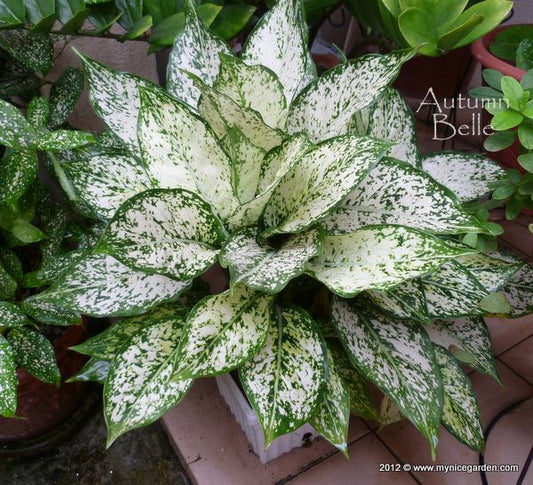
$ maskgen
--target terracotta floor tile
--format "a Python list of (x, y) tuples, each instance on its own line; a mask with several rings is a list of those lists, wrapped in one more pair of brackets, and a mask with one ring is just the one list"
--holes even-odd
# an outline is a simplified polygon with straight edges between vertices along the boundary
[(515, 221), (502, 221), (500, 223), (504, 229), (504, 233), (499, 238), (506, 245), (507, 245), (521, 254), (517, 254), (529, 260), (533, 254), (533, 237), (527, 226), (525, 226)]
[(531, 384), (533, 385), (533, 336), (498, 356), (503, 362), (514, 370)]
[(491, 335), (493, 345), (494, 353), (498, 355), (507, 350), (512, 346), (528, 337), (533, 335), (533, 314), (517, 319), (485, 319)]
[[(261, 464), (257, 456), (249, 450), (249, 446), (244, 434), (220, 396), (214, 379), (200, 379), (195, 384), (188, 396), (179, 404), (162, 418), (163, 423), (190, 473), (199, 485), (271, 485), (288, 476), (293, 475), (309, 464), (336, 453), (336, 449), (323, 439), (314, 440), (310, 447), (296, 449), (265, 465)], [(353, 418), (351, 424), (349, 436), (351, 441), (368, 433), (368, 429), (360, 419)]]
[(302, 473), (288, 482), (288, 485), (405, 485), (416, 485), (416, 481), (407, 473), (402, 471), (396, 472), (379, 472), (379, 464), (396, 464), (397, 460), (393, 456), (375, 435), (369, 435), (354, 443), (349, 448), (350, 458), (349, 462), (342, 454), (336, 454), (312, 468)]

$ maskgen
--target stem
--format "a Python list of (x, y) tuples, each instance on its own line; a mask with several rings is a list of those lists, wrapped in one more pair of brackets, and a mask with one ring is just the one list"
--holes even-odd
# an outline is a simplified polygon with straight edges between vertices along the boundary
[(53, 153), (49, 151), (46, 152), (52, 162), (54, 169), (59, 181), (61, 186), (71, 201), (77, 201), (78, 198), (71, 183), (68, 179), (61, 165)]
[[(80, 31), (73, 34), (65, 34), (60, 31), (56, 30), (52, 30), (50, 34), (61, 35), (67, 37), (88, 37), (99, 38), (112, 39), (123, 42), (125, 41), (122, 38), (124, 34), (103, 33), (95, 31), (85, 30)], [(132, 39), (128, 39), (135, 41), (147, 41), (149, 37), (147, 34), (143, 34), (139, 37)]]

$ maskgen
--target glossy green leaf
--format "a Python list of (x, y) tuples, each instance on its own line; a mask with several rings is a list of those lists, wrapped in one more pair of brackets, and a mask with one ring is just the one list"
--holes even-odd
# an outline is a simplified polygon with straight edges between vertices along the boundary
[(242, 31), (249, 22), (256, 10), (255, 6), (246, 4), (226, 4), (214, 20), (209, 29), (222, 38), (227, 40), (232, 38)]
[(41, 20), (55, 13), (55, 0), (25, 0), (26, 16), (30, 23), (34, 24), (38, 24)]
[(114, 2), (117, 7), (122, 13), (122, 14), (119, 20), (120, 25), (127, 31), (131, 29), (142, 16), (143, 0), (114, 0)]
[(17, 405), (17, 389), (18, 383), (13, 349), (8, 341), (0, 334), (0, 415), (6, 417), (11, 417), (15, 416)]
[(489, 45), (489, 51), (499, 58), (512, 61), (516, 60), (516, 52), (521, 41), (526, 37), (533, 34), (533, 27), (530, 25), (513, 25), (507, 27), (499, 32), (497, 34), (494, 39)]
[(73, 382), (77, 381), (86, 382), (97, 382), (101, 384), (104, 384), (107, 378), (110, 366), (110, 362), (108, 361), (92, 358), (76, 373), (65, 382)]
[(25, 20), (25, 5), (24, 0), (2, 0), (0, 3), (0, 25), (5, 26), (13, 26), (23, 24)]

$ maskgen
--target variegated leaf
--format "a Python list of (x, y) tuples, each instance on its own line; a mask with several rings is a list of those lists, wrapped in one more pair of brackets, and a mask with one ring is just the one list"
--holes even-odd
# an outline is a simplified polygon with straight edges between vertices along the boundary
[(452, 246), (433, 236), (408, 227), (382, 225), (384, 226), (368, 226), (346, 235), (323, 237), (323, 254), (310, 262), (308, 267), (310, 274), (330, 288), (336, 294), (347, 297), (351, 297), (364, 290), (389, 290), (406, 280), (434, 271), (446, 261), (462, 255), (477, 252), (471, 248)]
[(280, 233), (289, 233), (300, 232), (325, 218), (342, 200), (350, 192), (362, 181), (369, 171), (381, 158), (388, 144), (371, 138), (348, 135), (325, 141), (307, 152), (282, 178), (275, 188), (263, 214), (264, 224), (268, 228), (264, 236)]
[(24, 312), (38, 322), (50, 325), (64, 326), (77, 325), (82, 323), (80, 312), (66, 310), (56, 303), (46, 302), (32, 298), (28, 298), (22, 302), (21, 306)]
[(230, 129), (222, 141), (222, 144), (229, 156), (232, 162), (232, 180), (234, 191), (241, 205), (252, 200), (256, 194), (261, 168), (261, 163), (265, 155), (265, 150), (254, 145), (239, 129), (234, 127)]
[(533, 267), (528, 264), (515, 273), (507, 285), (502, 290), (507, 298), (511, 306), (511, 311), (510, 315), (512, 318), (516, 318), (533, 313)]
[(50, 110), (49, 127), (55, 128), (61, 125), (65, 122), (76, 105), (84, 89), (84, 77), (81, 71), (72, 67), (67, 67), (62, 73), (60, 77), (55, 81), (50, 90)]
[(173, 376), (174, 354), (181, 338), (184, 323), (184, 319), (170, 319), (144, 328), (134, 335), (130, 341), (115, 358), (111, 364), (104, 388), (104, 414), (108, 430), (107, 446), (109, 447), (120, 435), (130, 430), (147, 425), (158, 419), (169, 409), (182, 399), (192, 384), (192, 379), (177, 380)]
[(161, 275), (152, 275), (133, 270), (108, 255), (94, 254), (86, 257), (75, 264), (48, 290), (28, 299), (36, 304), (50, 304), (58, 306), (70, 311), (78, 312), (91, 316), (123, 316), (134, 315), (145, 312), (158, 304), (175, 299), (178, 295), (189, 287), (191, 283), (177, 281)]
[(349, 126), (354, 114), (370, 105), (378, 99), (397, 76), (402, 64), (414, 54), (410, 51), (396, 51), (387, 55), (367, 55), (332, 68), (306, 87), (293, 102), (289, 110), (288, 125), (289, 134), (304, 131), (316, 142), (348, 132)]
[(28, 121), (32, 126), (38, 130), (44, 128), (46, 128), (50, 114), (50, 106), (48, 98), (42, 97), (37, 96), (32, 99), (28, 105), (26, 113), (26, 117)]
[(26, 148), (34, 146), (37, 141), (37, 133), (33, 127), (28, 123), (21, 113), (16, 107), (4, 100), (0, 98), (0, 144), (14, 148)]
[(39, 135), (37, 146), (40, 150), (51, 151), (60, 151), (69, 150), (82, 147), (95, 142), (95, 138), (93, 134), (80, 131), (66, 130), (57, 130), (55, 131)]
[(433, 456), (436, 449), (441, 416), (443, 398), (442, 377), (434, 354), (432, 345), (425, 332), (419, 325), (408, 322), (402, 322), (376, 315), (370, 316), (356, 310), (347, 302), (335, 297), (332, 307), (332, 318), (339, 335), (353, 364), (363, 375), (374, 383), (395, 402), (399, 409), (419, 430), (428, 439)]
[(127, 153), (112, 151), (88, 150), (77, 153), (75, 157), (62, 163), (64, 169), (77, 194), (83, 202), (87, 204), (95, 215), (102, 219), (110, 219), (121, 204), (134, 195), (153, 187), (150, 177), (140, 161)]
[(465, 361), (473, 368), (494, 378), (499, 381), (498, 373), (495, 364), (490, 335), (487, 326), (482, 318), (465, 318), (449, 321), (435, 321), (425, 328), (432, 342), (433, 342), (447, 349), (451, 352), (458, 358)]
[(493, 258), (492, 255), (478, 254), (472, 255), (462, 256), (457, 259), (458, 263), (465, 268), (478, 280), (487, 291), (494, 292), (499, 290), (506, 285), (506, 284), (519, 269), (523, 267), (525, 263), (521, 262), (509, 262), (498, 258), (496, 253)]
[(418, 150), (417, 137), (415, 123), (413, 115), (410, 109), (399, 93), (395, 89), (389, 88), (374, 106), (369, 115), (369, 124), (367, 134), (378, 138), (394, 142), (395, 144), (391, 149), (390, 156), (398, 159), (416, 167), (420, 167), (420, 156)]
[(337, 340), (329, 339), (327, 343), (328, 350), (330, 351), (335, 362), (336, 369), (340, 376), (348, 387), (350, 398), (350, 410), (352, 414), (369, 420), (378, 421), (378, 411), (369, 388), (368, 382), (355, 368), (350, 361), (345, 351)]
[(302, 157), (313, 145), (309, 140), (305, 134), (298, 134), (288, 138), (278, 147), (270, 151), (264, 158), (259, 175), (257, 190), (258, 195), (253, 199), (239, 207), (233, 215), (229, 218), (229, 222), (234, 226), (238, 228), (256, 224), (263, 212), (265, 207), (271, 196), (273, 191), (283, 177)]
[(432, 320), (442, 318), (447, 319), (468, 316), (480, 315), (484, 312), (478, 305), (489, 293), (471, 273), (455, 261), (450, 261), (441, 267), (436, 271), (422, 278), (424, 291), (429, 314)]
[(371, 290), (366, 293), (375, 305), (376, 305), (386, 314), (394, 318), (403, 319), (411, 319), (419, 321), (425, 324), (430, 322), (430, 316), (428, 311), (426, 299), (422, 283), (418, 278), (404, 281), (401, 285), (387, 291), (380, 291)]
[(329, 234), (343, 234), (350, 233), (363, 226), (374, 224), (399, 224), (439, 234), (452, 234), (482, 231), (473, 218), (464, 211), (455, 197), (449, 190), (437, 183), (425, 173), (405, 163), (386, 157), (366, 176), (356, 189), (347, 196), (337, 210), (330, 215), (322, 224)]
[(73, 264), (84, 257), (84, 252), (80, 250), (74, 250), (66, 253), (48, 257), (42, 264), (41, 269), (24, 275), (24, 287), (37, 288), (41, 286), (53, 283), (57, 279)]
[(69, 378), (66, 382), (73, 382), (77, 381), (86, 382), (97, 382), (101, 384), (104, 384), (107, 378), (110, 366), (110, 362), (105, 360), (100, 360), (96, 358), (91, 358), (78, 372)]
[(197, 377), (221, 374), (237, 368), (259, 351), (264, 344), (271, 319), (273, 298), (250, 289), (242, 285), (220, 294), (205, 298), (189, 314), (181, 343), (176, 355), (176, 375), (180, 377)]
[(231, 54), (231, 50), (223, 40), (217, 37), (207, 29), (196, 13), (195, 8), (192, 2), (186, 1), (185, 26), (175, 38), (169, 57), (167, 68), (167, 90), (176, 99), (196, 108), (200, 94), (199, 90), (195, 87), (192, 80), (184, 71), (187, 71), (194, 74), (207, 84), (211, 86), (219, 72), (220, 62), (219, 53)]
[(270, 127), (284, 129), (286, 121), (288, 107), (283, 87), (275, 74), (269, 69), (262, 65), (249, 65), (233, 55), (221, 54), (221, 60), (220, 73), (213, 86), (216, 90), (230, 98), (244, 108), (249, 108), (260, 114), (264, 122)]
[(17, 389), (18, 383), (13, 350), (11, 346), (4, 336), (0, 334), (0, 415), (6, 417), (11, 417), (15, 416), (17, 405)]
[(94, 111), (106, 124), (126, 145), (133, 154), (138, 154), (139, 150), (137, 138), (137, 123), (141, 104), (139, 92), (140, 86), (148, 90), (156, 91), (161, 88), (145, 79), (126, 73), (116, 71), (98, 62), (78, 53), (82, 60), (90, 88), (90, 98)]
[(307, 262), (312, 258), (318, 256), (320, 250), (321, 234), (316, 230), (293, 236), (283, 243), (279, 249), (275, 249), (265, 244), (261, 245), (257, 242), (255, 231), (248, 229), (235, 234), (226, 244), (220, 254), (220, 261), (223, 267), (229, 267), (232, 286), (243, 282), (249, 287), (270, 294), (277, 294), (288, 284), (291, 279), (295, 278), (304, 272)]
[(441, 347), (435, 345), (434, 350), (442, 374), (444, 387), (444, 398), (442, 418), (442, 423), (450, 433), (467, 446), (478, 452), (483, 453), (484, 447), (484, 437), (479, 406), (472, 388), (470, 381), (454, 357)]
[(14, 327), (23, 326), (31, 323), (27, 318), (25, 314), (16, 304), (9, 302), (4, 301), (0, 301), (0, 327), (6, 328), (10, 328)]
[(505, 173), (495, 162), (482, 155), (468, 153), (452, 152), (441, 152), (425, 155), (422, 159), (422, 169), (431, 175), (435, 180), (449, 189), (457, 196), (460, 201), (464, 202), (481, 198), (490, 192), (489, 184), (502, 179)]
[(328, 374), (322, 399), (319, 403), (318, 407), (311, 419), (310, 424), (326, 439), (348, 457), (347, 444), (349, 420), (350, 416), (350, 395), (348, 386), (342, 377), (336, 366), (335, 361), (330, 351), (327, 351)]
[(308, 37), (301, 0), (278, 0), (275, 6), (268, 12), (264, 16), (249, 36), (243, 50), (242, 56), (245, 62), (251, 65), (262, 65), (273, 71), (283, 86), (286, 100), (290, 103), (293, 99), (316, 75), (316, 69), (307, 46)]
[(226, 217), (235, 209), (236, 203), (232, 187), (231, 162), (217, 141), (215, 135), (205, 122), (184, 105), (163, 94), (141, 89), (141, 110), (139, 122), (139, 142), (144, 161), (151, 176), (161, 188), (180, 188), (198, 192), (204, 200), (211, 204), (219, 216)]
[(60, 371), (57, 364), (53, 347), (49, 340), (37, 331), (24, 327), (11, 328), (7, 334), (7, 338), (13, 350), (15, 360), (17, 364), (23, 367), (33, 376), (44, 382), (54, 384), (59, 386), (61, 378)]
[(297, 306), (283, 309), (278, 308), (269, 328), (266, 344), (257, 354), (240, 368), (240, 379), (247, 397), (258, 416), (263, 430), (266, 448), (277, 437), (295, 430), (305, 423), (311, 418), (322, 395), (326, 371), (326, 352), (319, 330), (309, 315)]
[(282, 143), (284, 133), (269, 126), (264, 122), (259, 114), (252, 109), (243, 107), (224, 94), (218, 92), (196, 78), (194, 81), (195, 85), (200, 91), (202, 95), (199, 102), (198, 109), (201, 116), (207, 121), (218, 137), (219, 139), (223, 139), (231, 128), (237, 127), (249, 141), (258, 147), (268, 151)]
[(15, 204), (26, 192), (34, 182), (38, 174), (39, 166), (36, 153), (30, 150), (14, 150), (0, 162), (0, 201), (10, 205)]
[(379, 418), (380, 428), (402, 421), (403, 417), (397, 406), (392, 399), (389, 398), (389, 396), (385, 395), (382, 400), (380, 406), (379, 414)]
[(224, 229), (212, 211), (210, 206), (194, 193), (180, 189), (153, 189), (141, 193), (127, 200), (119, 209), (111, 220), (97, 246), (95, 251), (111, 255), (123, 263), (135, 269), (152, 273), (164, 274), (182, 281), (192, 279), (202, 273), (216, 261), (218, 254), (217, 248), (224, 242)]

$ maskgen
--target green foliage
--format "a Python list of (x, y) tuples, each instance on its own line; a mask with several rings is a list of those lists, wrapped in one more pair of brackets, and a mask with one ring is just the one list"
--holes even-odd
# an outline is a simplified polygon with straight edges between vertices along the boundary
[(489, 46), (489, 50), (496, 56), (502, 59), (516, 62), (516, 66), (527, 71), (533, 68), (533, 58), (531, 53), (533, 52), (533, 26), (529, 25), (517, 25), (508, 27), (499, 32)]

